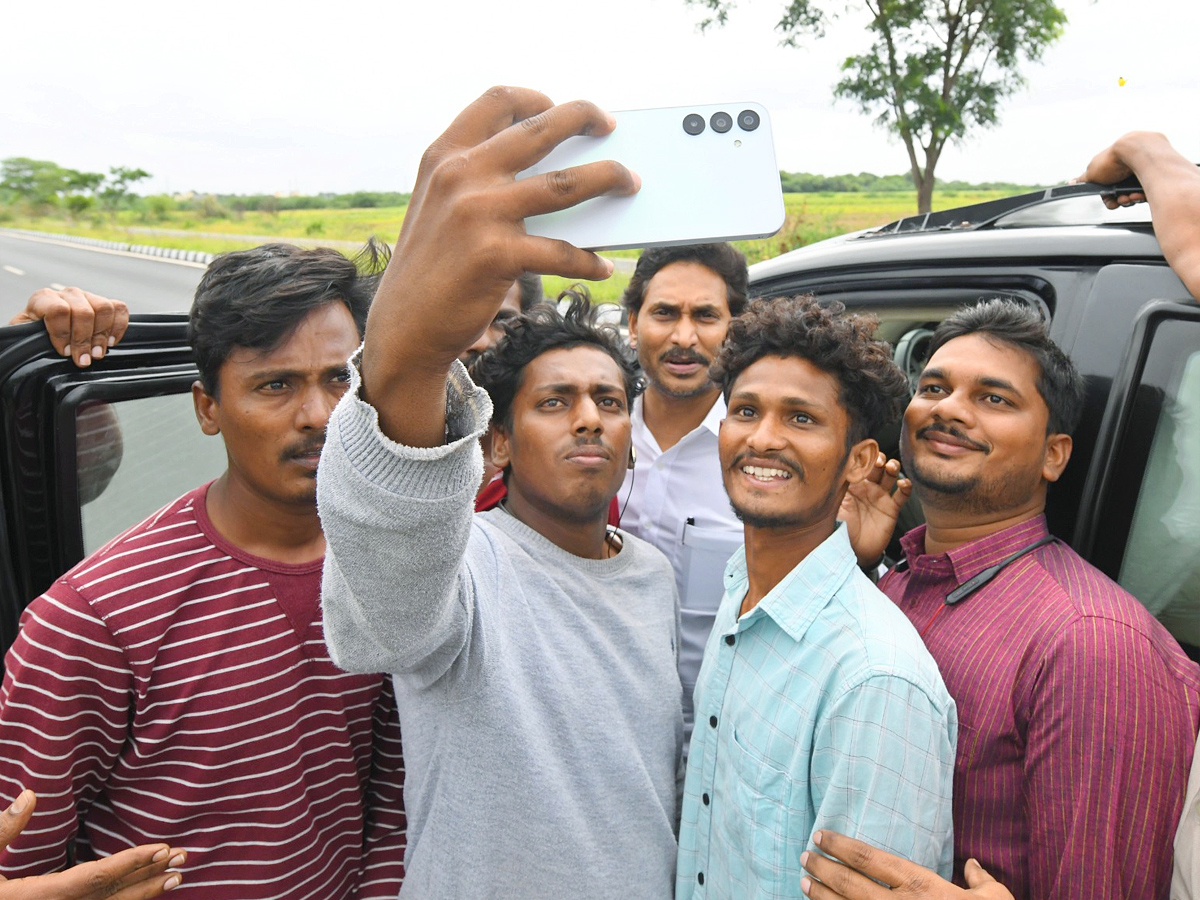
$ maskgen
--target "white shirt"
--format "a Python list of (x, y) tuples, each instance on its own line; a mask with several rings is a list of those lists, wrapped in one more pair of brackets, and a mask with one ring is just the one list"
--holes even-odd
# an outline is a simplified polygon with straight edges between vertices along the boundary
[(1200, 751), (1194, 757), (1187, 785), (1184, 805), (1180, 823), (1175, 838), (1173, 872), (1170, 890), (1170, 900), (1194, 900), (1200, 891)]
[(617, 497), (622, 510), (620, 527), (658, 547), (672, 563), (681, 600), (681, 627), (679, 661), (685, 723), (685, 755), (693, 724), (693, 694), (703, 653), (722, 596), (725, 564), (743, 541), (743, 527), (732, 511), (723, 483), (718, 453), (718, 430), (727, 408), (720, 394), (701, 424), (664, 453), (645, 423), (643, 399), (637, 397), (631, 410), (632, 438), (637, 455), (635, 468), (629, 472)]

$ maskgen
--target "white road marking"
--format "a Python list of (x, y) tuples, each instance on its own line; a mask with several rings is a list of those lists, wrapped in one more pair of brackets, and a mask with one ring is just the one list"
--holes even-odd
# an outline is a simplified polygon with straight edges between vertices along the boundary
[(18, 276), (22, 276), (26, 273), (22, 270), (9, 265), (4, 265), (2, 268), (7, 272), (14, 275)]
[(53, 290), (58, 291), (66, 290), (65, 286), (59, 283), (52, 283), (48, 286)]
[(4, 237), (60, 246), (68, 248), (138, 259), (142, 260), (195, 268), (205, 269), (209, 266), (205, 263), (161, 257), (147, 256), (141, 254), (91, 246), (56, 240), (2, 232), (0, 236)]

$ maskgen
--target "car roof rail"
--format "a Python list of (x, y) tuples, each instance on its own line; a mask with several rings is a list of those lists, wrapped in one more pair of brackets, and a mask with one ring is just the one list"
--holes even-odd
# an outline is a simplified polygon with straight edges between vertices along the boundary
[(974, 230), (986, 227), (1015, 212), (1072, 197), (1090, 195), (1098, 196), (1142, 192), (1142, 187), (1136, 179), (1131, 178), (1114, 185), (1102, 185), (1094, 183), (1082, 183), (1062, 185), (1042, 190), (961, 207), (907, 217), (866, 232), (861, 237), (873, 237), (896, 234), (937, 231)]

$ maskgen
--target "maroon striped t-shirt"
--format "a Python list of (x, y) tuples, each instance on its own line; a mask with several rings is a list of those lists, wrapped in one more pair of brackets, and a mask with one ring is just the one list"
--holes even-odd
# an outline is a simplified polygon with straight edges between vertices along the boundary
[(1200, 716), (1200, 669), (1138, 601), (1060, 542), (1044, 545), (1010, 564), (986, 586), (955, 605), (943, 606), (946, 595), (968, 579), (1048, 534), (1041, 515), (943, 554), (924, 555), (924, 525), (903, 537), (907, 567), (889, 572), (879, 587), (896, 602), (921, 634), (958, 706), (959, 730), (953, 800), (956, 880), (962, 885), (962, 863), (973, 856), (1019, 900), (1150, 900), (1167, 897), (1175, 835)]
[(403, 873), (404, 825), (399, 729), (390, 681), (380, 676), (349, 675), (332, 665), (323, 640), (319, 601), (321, 561), (295, 566), (251, 556), (228, 544), (213, 528), (205, 510), (206, 485), (181, 497), (80, 563), (27, 608), (9, 656), (0, 697), (0, 798), (6, 804), (25, 786), (39, 797), (31, 824), (0, 858), (0, 868), (9, 878), (61, 869), (78, 831), (80, 855), (108, 855), (131, 845), (163, 841), (190, 852), (178, 896), (219, 900), (332, 900), (336, 898), (396, 898)]

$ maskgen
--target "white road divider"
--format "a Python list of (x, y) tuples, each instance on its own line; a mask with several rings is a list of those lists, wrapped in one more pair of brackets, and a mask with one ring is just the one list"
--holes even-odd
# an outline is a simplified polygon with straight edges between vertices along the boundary
[(206, 265), (212, 261), (214, 254), (201, 251), (161, 247), (103, 240), (81, 236), (46, 232), (24, 229), (2, 228), (0, 232), (32, 237), (51, 238), (58, 241), (115, 250), (147, 256), (160, 257), (202, 263)]

